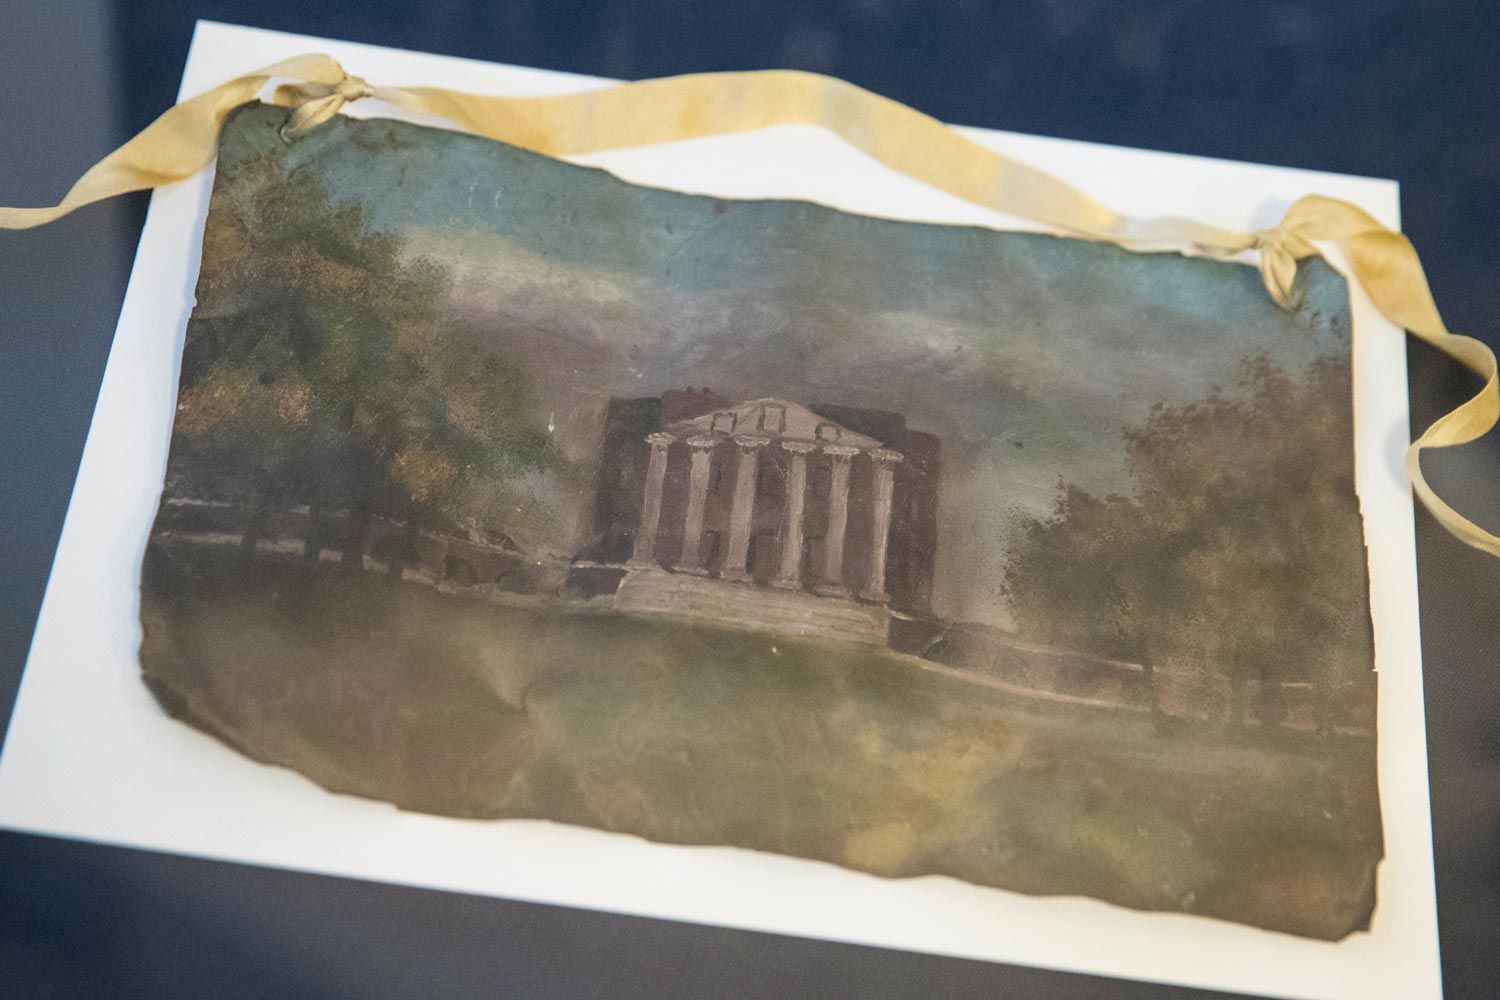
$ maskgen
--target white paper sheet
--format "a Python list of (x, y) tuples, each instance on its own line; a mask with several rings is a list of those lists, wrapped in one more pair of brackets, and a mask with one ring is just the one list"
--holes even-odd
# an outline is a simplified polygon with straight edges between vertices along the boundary
[[(138, 678), (138, 570), (165, 469), (183, 332), (190, 309), (211, 179), (208, 173), (154, 195), (0, 765), (0, 824), (14, 829), (308, 871), (989, 960), (1310, 1000), (1439, 997), (1440, 991), (1418, 628), (1413, 513), (1400, 462), (1408, 437), (1403, 336), (1354, 293), (1358, 481), (1369, 542), (1379, 688), (1380, 787), (1387, 843), (1373, 928), (1334, 945), (1183, 915), (1138, 913), (1090, 900), (1028, 897), (936, 877), (894, 882), (810, 861), (734, 849), (663, 846), (622, 835), (533, 821), (467, 821), (398, 812), (391, 806), (326, 792), (289, 770), (259, 765), (163, 714)], [(729, 197), (801, 197), (852, 211), (905, 219), (1034, 228), (988, 213), (877, 166), (827, 133), (801, 126), (592, 156), (584, 159), (632, 181)], [(1399, 221), (1396, 183), (970, 129), (976, 140), (1043, 167), (1131, 214), (1182, 214), (1240, 230), (1272, 225), (1295, 197), (1315, 191), (1351, 200), (1391, 226)], [(327, 51), (353, 72), (379, 83), (418, 83), (491, 93), (551, 93), (599, 86), (598, 80), (203, 22), (197, 31), (182, 85), (183, 97), (290, 55)], [(352, 112), (408, 117), (365, 101)]]

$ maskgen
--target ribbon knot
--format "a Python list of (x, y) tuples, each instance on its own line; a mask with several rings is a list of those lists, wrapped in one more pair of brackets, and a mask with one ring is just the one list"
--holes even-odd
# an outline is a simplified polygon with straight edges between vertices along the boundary
[(335, 85), (335, 90), (347, 102), (373, 97), (376, 91), (363, 78), (356, 75), (346, 74), (344, 78)]
[(334, 83), (307, 81), (283, 85), (277, 88), (274, 97), (275, 103), (292, 107), (292, 115), (281, 131), (282, 138), (288, 141), (332, 119), (345, 104), (377, 96), (377, 90), (360, 76), (345, 73)]
[(1278, 226), (1257, 231), (1252, 234), (1251, 248), (1259, 251), (1259, 268), (1268, 292), (1279, 305), (1288, 310), (1296, 308), (1298, 294), (1295, 285), (1299, 260), (1317, 254), (1317, 248), (1304, 236), (1290, 228), (1285, 221)]

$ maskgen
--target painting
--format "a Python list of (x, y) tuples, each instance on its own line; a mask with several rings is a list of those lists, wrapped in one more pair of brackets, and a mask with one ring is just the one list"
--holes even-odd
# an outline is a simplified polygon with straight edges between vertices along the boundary
[(882, 220), (804, 202), (727, 200), (658, 190), (488, 140), (391, 121), (338, 118), (291, 142), (280, 135), (287, 111), (253, 104), (232, 114), (222, 138), (161, 503), (141, 569), (142, 677), (165, 714), (214, 736), (227, 752), (293, 770), (327, 790), (484, 822), (539, 818), (677, 845), (729, 846), (821, 862), (884, 878), (945, 877), (1008, 892), (1089, 897), (1136, 910), (1178, 912), (1335, 941), (1369, 926), (1383, 845), (1376, 777), (1375, 686), (1365, 547), (1353, 472), (1349, 294), (1341, 277), (1317, 259), (1301, 264), (1294, 310), (1276, 307), (1249, 266), (1028, 233)]

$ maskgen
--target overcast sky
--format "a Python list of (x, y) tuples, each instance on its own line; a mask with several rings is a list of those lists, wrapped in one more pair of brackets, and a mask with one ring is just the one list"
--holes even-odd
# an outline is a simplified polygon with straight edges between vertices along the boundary
[[(1050, 511), (1060, 477), (1099, 491), (1129, 491), (1120, 433), (1157, 403), (1182, 403), (1234, 382), (1241, 358), (1262, 351), (1294, 374), (1319, 355), (1348, 353), (1347, 291), (1341, 279), (1322, 264), (1311, 265), (1304, 307), (1290, 314), (1273, 305), (1253, 268), (1037, 235), (876, 220), (799, 202), (721, 201), (628, 185), (601, 171), (561, 164), (479, 138), (377, 121), (358, 125), (340, 118), (290, 147), (293, 164), (320, 172), (340, 198), (359, 199), (375, 226), (404, 234), (408, 254), (439, 260), (453, 274), (453, 310), (483, 331), (492, 347), (530, 373), (563, 446), (585, 460), (597, 441), (601, 411), (610, 396), (646, 396), (689, 384), (744, 398), (767, 396), (895, 410), (942, 439), (944, 455), (936, 599), (945, 616), (1007, 623), (999, 588), (1008, 533), (1017, 511)], [(348, 129), (378, 130), (380, 142), (346, 142)]]

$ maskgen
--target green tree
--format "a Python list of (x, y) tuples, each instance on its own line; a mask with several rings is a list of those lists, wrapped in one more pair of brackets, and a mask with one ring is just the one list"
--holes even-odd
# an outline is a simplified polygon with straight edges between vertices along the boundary
[(1236, 393), (1213, 392), (1203, 400), (1180, 406), (1157, 405), (1142, 424), (1126, 430), (1124, 440), (1132, 494), (1099, 498), (1063, 482), (1051, 517), (1022, 521), (1015, 536), (1007, 571), (1007, 593), (1019, 630), (1042, 641), (1157, 666), (1169, 662), (1192, 663), (1230, 678), (1233, 713), (1242, 718), (1245, 680), (1264, 681), (1263, 717), (1278, 718), (1280, 680), (1310, 680), (1325, 693), (1357, 671), (1370, 669), (1372, 648), (1362, 530), (1353, 489), (1352, 406), (1345, 358), (1316, 361), (1301, 379), (1294, 379), (1262, 355), (1245, 360)]
[[(312, 512), (305, 555), (316, 558), (319, 512), (338, 509), (350, 512), (342, 557), (349, 566), (361, 566), (374, 515), (406, 521), (412, 536), (423, 524), (483, 533), (502, 530), (518, 506), (512, 481), (528, 473), (559, 468), (563, 460), (532, 416), (528, 382), (521, 373), (484, 350), (476, 332), (446, 320), (449, 287), (446, 275), (430, 262), (406, 258), (399, 235), (373, 228), (358, 201), (334, 199), (312, 170), (288, 168), (286, 149), (276, 147), (225, 167), (218, 180), (205, 234), (197, 307), (186, 337), (171, 473), (176, 491), (242, 499), (246, 510), (244, 544), (252, 549), (269, 511), (304, 502)], [(396, 570), (415, 547), (410, 544), (395, 554)]]

